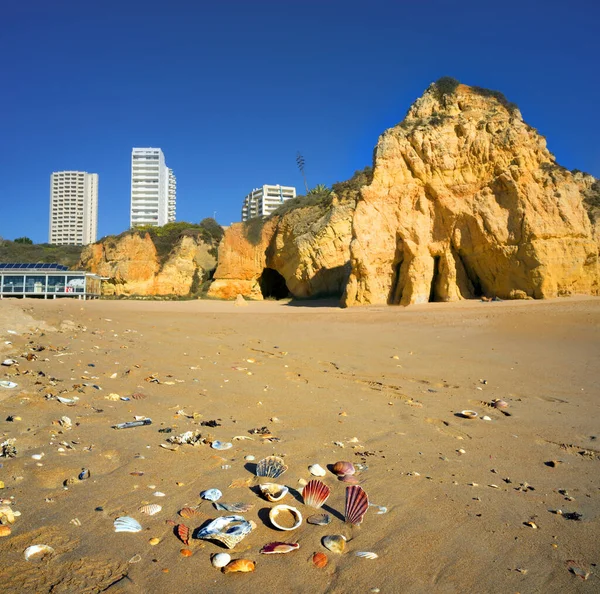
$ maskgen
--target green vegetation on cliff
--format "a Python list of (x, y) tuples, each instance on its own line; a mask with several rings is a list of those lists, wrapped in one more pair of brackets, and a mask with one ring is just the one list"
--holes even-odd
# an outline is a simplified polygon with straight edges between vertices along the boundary
[(20, 238), (14, 241), (0, 239), (0, 262), (9, 263), (56, 263), (64, 265), (70, 268), (74, 268), (79, 260), (83, 247), (79, 246), (40, 244), (34, 244), (22, 241), (21, 240), (25, 238)]

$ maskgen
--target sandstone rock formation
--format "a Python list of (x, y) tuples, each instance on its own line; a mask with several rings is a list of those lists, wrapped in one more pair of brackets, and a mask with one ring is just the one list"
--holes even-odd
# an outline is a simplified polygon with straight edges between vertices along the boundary
[(433, 300), (450, 301), (482, 295), (510, 298), (530, 297), (539, 298), (576, 293), (598, 294), (600, 285), (598, 258), (600, 236), (583, 204), (587, 195), (589, 207), (600, 194), (594, 177), (572, 173), (557, 165), (542, 136), (524, 122), (518, 109), (497, 93), (465, 86), (448, 79), (433, 84), (413, 105), (402, 123), (381, 135), (375, 151), (373, 183), (362, 188), (352, 223), (351, 261), (353, 266), (343, 300), (344, 305), (371, 303), (412, 304)]
[(216, 266), (216, 258), (211, 254), (212, 246), (193, 234), (181, 236), (166, 258), (161, 258), (149, 233), (126, 233), (116, 238), (111, 237), (86, 247), (82, 253), (80, 267), (110, 279), (102, 284), (104, 295), (189, 295), (195, 278), (200, 279)]

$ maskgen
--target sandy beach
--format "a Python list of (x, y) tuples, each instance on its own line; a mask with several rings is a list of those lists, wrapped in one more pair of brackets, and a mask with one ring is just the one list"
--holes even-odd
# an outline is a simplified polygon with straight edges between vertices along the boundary
[[(0, 354), (18, 363), (0, 368), (0, 379), (18, 383), (15, 389), (1, 389), (1, 441), (15, 439), (16, 457), (0, 457), (0, 496), (11, 509), (19, 511), (8, 536), (0, 538), (1, 592), (72, 593), (278, 592), (283, 593), (598, 593), (600, 553), (600, 298), (580, 297), (545, 301), (432, 303), (408, 308), (370, 306), (341, 309), (331, 302), (248, 302), (244, 308), (222, 301), (154, 301), (0, 300)], [(305, 518), (317, 512), (303, 504), (300, 481), (312, 479), (307, 467), (349, 461), (360, 467), (355, 476), (373, 504), (358, 527), (344, 522), (345, 485), (328, 470), (322, 480), (332, 489), (325, 508), (333, 520), (325, 527), (305, 523), (289, 533), (273, 529), (267, 515), (272, 504), (257, 494), (256, 462), (272, 454), (283, 458), (289, 469), (276, 481), (291, 488), (283, 503), (297, 507)], [(228, 553), (257, 563), (254, 573), (226, 574), (211, 566), (211, 554), (227, 551), (213, 541), (190, 539), (188, 547), (176, 537), (174, 524), (186, 524), (192, 531), (225, 513), (200, 498), (200, 492), (215, 487), (223, 492), (220, 502), (253, 504), (243, 515), (257, 527)], [(200, 431), (207, 443), (175, 447), (166, 440), (188, 431)], [(300, 543), (298, 551), (266, 556), (259, 549), (272, 541)], [(113, 521), (122, 515), (134, 517), (143, 527), (138, 533), (115, 533)], [(338, 533), (348, 539), (343, 554), (326, 551), (320, 539)], [(40, 560), (25, 561), (24, 550), (35, 544), (49, 545), (55, 552)], [(111, 428), (137, 417), (151, 418), (151, 425), (119, 430)], [(314, 552), (327, 553), (328, 565), (318, 569), (312, 562)], [(149, 517), (138, 509), (147, 504), (160, 504), (161, 511)], [(234, 444), (222, 452), (209, 446), (214, 439)], [(185, 520), (178, 512), (188, 506), (197, 514)], [(357, 557), (356, 551), (376, 552), (376, 559)], [(477, 419), (460, 417), (464, 409), (476, 411)], [(490, 406), (495, 399), (505, 400), (506, 409)]]

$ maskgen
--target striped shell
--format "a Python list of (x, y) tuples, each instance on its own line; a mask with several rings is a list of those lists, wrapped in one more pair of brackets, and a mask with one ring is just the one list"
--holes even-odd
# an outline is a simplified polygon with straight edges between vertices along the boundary
[(142, 513), (152, 516), (158, 513), (162, 510), (162, 506), (161, 506), (157, 504), (148, 504), (150, 505), (145, 505), (140, 507), (138, 510)]
[(346, 522), (355, 525), (362, 523), (363, 518), (369, 507), (368, 497), (365, 491), (359, 486), (350, 486), (346, 488), (345, 517)]
[(275, 479), (282, 475), (288, 468), (282, 459), (276, 456), (270, 456), (259, 461), (256, 467), (256, 475), (260, 477), (266, 477)]
[(379, 558), (377, 554), (373, 552), (363, 551), (357, 551), (356, 553), (355, 551), (355, 556), (367, 559), (374, 559)]
[(205, 516), (204, 515), (204, 514), (193, 508), (188, 507), (184, 507), (178, 512), (181, 517), (188, 519)]
[(245, 559), (237, 559), (232, 561), (222, 569), (223, 573), (244, 572), (253, 572), (255, 569), (255, 562)]
[(307, 483), (302, 492), (302, 496), (305, 504), (318, 509), (325, 503), (331, 493), (331, 489), (321, 481), (317, 480), (312, 480)]
[(189, 529), (185, 524), (178, 524), (176, 528), (176, 533), (178, 537), (185, 545), (189, 545), (190, 530)]
[(133, 518), (126, 516), (122, 517), (118, 517), (114, 522), (115, 532), (139, 532), (142, 530), (142, 526)]

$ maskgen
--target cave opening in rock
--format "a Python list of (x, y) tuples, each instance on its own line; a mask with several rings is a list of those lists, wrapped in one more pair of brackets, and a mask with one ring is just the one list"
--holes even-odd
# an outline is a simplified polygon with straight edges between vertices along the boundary
[(462, 264), (466, 274), (472, 286), (473, 290), (473, 297), (480, 298), (484, 293), (480, 279), (473, 267), (468, 260), (464, 255), (457, 252), (456, 255)]
[(280, 273), (273, 269), (269, 268), (265, 268), (258, 280), (263, 298), (273, 298), (278, 300), (291, 296), (284, 278)]
[(429, 302), (442, 301), (438, 293), (437, 286), (439, 280), (440, 274), (439, 270), (440, 262), (440, 256), (434, 256), (433, 269), (433, 276), (431, 282), (430, 289)]

